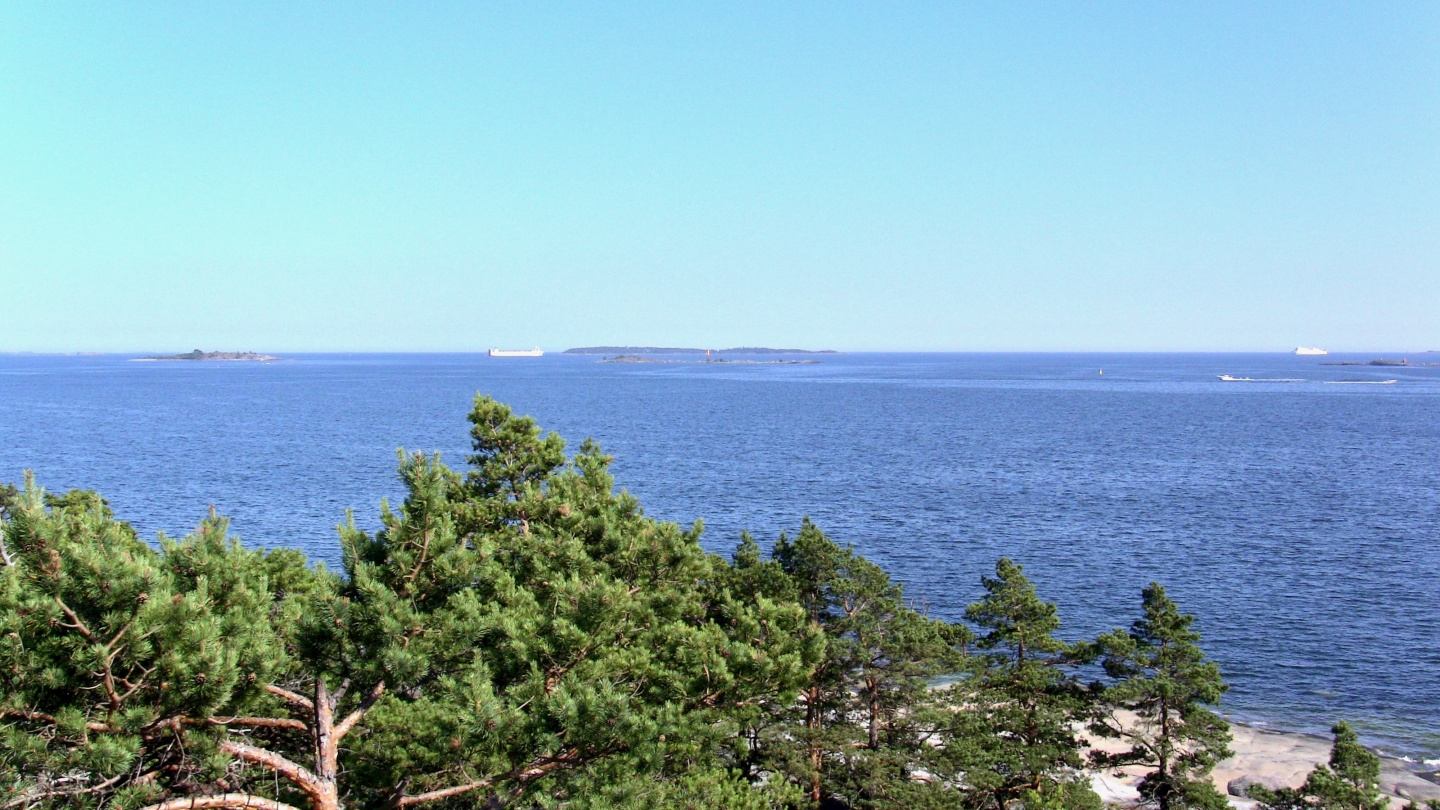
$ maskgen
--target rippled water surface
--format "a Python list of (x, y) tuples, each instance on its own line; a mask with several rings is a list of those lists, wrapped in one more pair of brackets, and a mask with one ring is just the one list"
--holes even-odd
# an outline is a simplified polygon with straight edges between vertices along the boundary
[[(0, 482), (31, 468), (47, 489), (95, 488), (144, 533), (184, 534), (213, 502), (247, 543), (298, 546), (330, 562), (338, 555), (334, 528), (348, 507), (373, 528), (379, 499), (401, 494), (393, 473), (396, 448), (439, 450), (457, 466), (468, 448), (464, 417), (477, 390), (494, 395), (576, 443), (592, 435), (617, 457), (615, 474), (655, 517), (687, 523), (703, 517), (709, 549), (728, 552), (743, 528), (768, 541), (809, 514), (826, 532), (884, 564), (933, 614), (954, 619), (979, 595), (979, 578), (1003, 554), (1022, 562), (1044, 596), (1059, 604), (1067, 635), (1091, 634), (1134, 620), (1143, 584), (1159, 579), (1197, 622), (1232, 686), (1224, 708), (1238, 718), (1319, 732), (1347, 718), (1388, 751), (1440, 758), (1440, 368), (1346, 367), (1289, 355), (859, 355), (826, 356), (817, 365), (605, 364), (581, 355), (498, 360), (479, 355), (303, 355), (281, 363), (132, 362), (120, 357), (0, 356)], [(1299, 382), (1223, 382), (1220, 375)]]

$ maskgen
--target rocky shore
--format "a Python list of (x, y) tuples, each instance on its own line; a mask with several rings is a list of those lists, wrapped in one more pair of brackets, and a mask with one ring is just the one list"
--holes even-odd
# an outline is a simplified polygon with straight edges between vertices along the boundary
[[(1245, 787), (1257, 783), (1273, 788), (1285, 786), (1298, 788), (1315, 766), (1328, 762), (1332, 741), (1328, 738), (1306, 734), (1271, 731), (1231, 722), (1233, 756), (1219, 763), (1211, 774), (1217, 788), (1228, 795), (1231, 805), (1239, 810), (1249, 810), (1257, 804), (1244, 796)], [(1382, 756), (1381, 786), (1390, 798), (1392, 810), (1398, 810), (1413, 800), (1422, 804), (1429, 799), (1440, 799), (1440, 786), (1432, 769), (1420, 772), (1415, 764), (1397, 758)], [(1140, 798), (1135, 786), (1139, 778), (1137, 769), (1128, 769), (1119, 775), (1109, 772), (1093, 774), (1092, 781), (1095, 790), (1107, 804), (1134, 806)], [(1091, 741), (1097, 750), (1118, 750), (1121, 746), (1111, 741)]]

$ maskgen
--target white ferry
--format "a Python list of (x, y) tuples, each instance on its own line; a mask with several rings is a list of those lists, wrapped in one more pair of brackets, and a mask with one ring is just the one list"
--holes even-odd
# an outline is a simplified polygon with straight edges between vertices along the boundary
[(496, 348), (491, 348), (487, 354), (491, 357), (538, 357), (543, 356), (543, 352), (538, 346), (530, 350), (504, 350)]
[(1328, 351), (1317, 347), (1305, 347), (1301, 346), (1294, 349), (1294, 354), (1298, 356), (1323, 356), (1328, 355)]

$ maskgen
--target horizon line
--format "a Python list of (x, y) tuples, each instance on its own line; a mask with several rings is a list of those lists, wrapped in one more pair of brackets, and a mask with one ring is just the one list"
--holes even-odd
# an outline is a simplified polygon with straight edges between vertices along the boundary
[[(1293, 355), (1296, 349), (1065, 349), (833, 349), (793, 350), (793, 353), (874, 354), (1171, 354), (1276, 354)], [(317, 355), (336, 354), (359, 355), (414, 355), (418, 354), (487, 355), (489, 349), (307, 349), (293, 350), (266, 348), (267, 349), (219, 350), (240, 353), (285, 353), (293, 355)], [(128, 350), (94, 351), (87, 350), (49, 351), (0, 349), (0, 356), (85, 356), (96, 357), (145, 355), (154, 354), (156, 350)], [(1328, 350), (1329, 354), (1396, 353), (1427, 354), (1440, 353), (1440, 349), (1361, 349), (1341, 348)], [(768, 352), (788, 353), (792, 352), (761, 347), (728, 347), (721, 349), (699, 349), (699, 351), (734, 351), (740, 348), (764, 349)], [(617, 349), (672, 348), (655, 346), (616, 346)], [(547, 356), (565, 354), (569, 349), (546, 351)]]

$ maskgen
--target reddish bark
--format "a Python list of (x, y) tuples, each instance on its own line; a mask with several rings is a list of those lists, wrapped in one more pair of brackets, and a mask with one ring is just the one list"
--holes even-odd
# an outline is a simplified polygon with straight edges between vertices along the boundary
[(142, 810), (203, 810), (208, 808), (242, 810), (247, 808), (251, 810), (299, 810), (291, 805), (261, 797), (240, 793), (228, 793), (219, 795), (191, 797), (171, 800), (142, 808)]

